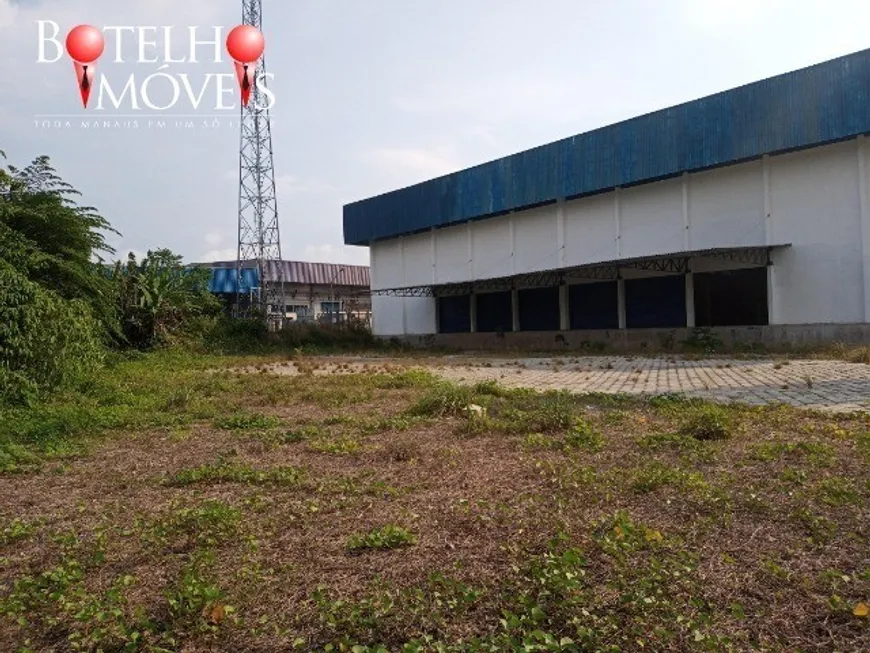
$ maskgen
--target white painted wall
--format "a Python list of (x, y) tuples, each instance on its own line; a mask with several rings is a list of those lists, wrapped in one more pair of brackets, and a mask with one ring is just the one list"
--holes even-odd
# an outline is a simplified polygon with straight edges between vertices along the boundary
[(401, 298), (404, 302), (404, 306), (406, 323), (405, 334), (421, 335), (430, 334), (437, 332), (436, 313), (436, 305), (434, 299), (425, 297), (419, 298), (409, 297), (411, 298)]
[[(559, 239), (557, 222), (554, 205), (549, 205), (544, 207), (519, 213), (513, 216), (514, 232), (514, 274), (523, 274), (543, 270), (559, 268)], [(487, 247), (486, 241), (481, 241), (480, 247)]]
[(443, 284), (464, 281), (469, 279), (469, 262), (468, 229), (463, 225), (453, 228), (437, 230), (433, 232), (436, 244), (436, 268), (435, 273), (436, 283)]
[[(870, 145), (859, 139), (671, 179), (373, 244), (371, 249), (373, 290), (469, 281), (618, 259), (721, 247), (792, 244), (791, 248), (775, 252), (771, 273), (771, 324), (852, 323), (870, 319), (870, 239)], [(375, 334), (434, 333), (436, 327), (434, 299), (373, 298)], [(714, 260), (699, 262), (699, 270), (728, 269), (735, 266)]]
[(470, 278), (478, 279), (495, 278), (512, 275), (513, 265), (512, 251), (511, 224), (513, 220), (511, 216), (470, 223), (469, 230), (471, 235), (472, 257)]
[(423, 335), (435, 333), (437, 330), (435, 302), (432, 298), (392, 297), (376, 295), (372, 297), (372, 331), (379, 336), (399, 336), (404, 334)]
[(794, 247), (775, 254), (775, 280), (773, 296), (776, 301), (777, 322), (783, 324), (798, 324), (820, 322), (864, 322), (863, 258), (858, 183), (858, 150), (856, 140), (832, 146), (770, 158), (771, 223), (773, 239), (792, 243)]
[(565, 265), (570, 267), (592, 262), (610, 261), (618, 257), (616, 235), (615, 208), (614, 193), (609, 193), (588, 198), (581, 201), (573, 201), (564, 203), (565, 257)]
[(371, 258), (370, 267), (371, 285), (373, 290), (405, 286), (404, 273), (402, 259), (402, 239), (396, 239), (380, 242), (371, 247), (370, 258)]
[(765, 243), (765, 211), (763, 170), (761, 160), (695, 174), (688, 177), (688, 249), (699, 250), (727, 246), (751, 246)]
[(621, 192), (619, 221), (621, 246), (620, 257), (629, 258), (681, 251), (684, 247), (683, 236), (682, 179), (672, 179), (657, 183), (625, 189)]
[(393, 336), (402, 335), (404, 331), (403, 308), (403, 298), (374, 295), (372, 297), (372, 330), (374, 334), (381, 336)]
[(417, 234), (401, 238), (403, 248), (404, 270), (403, 287), (432, 285), (434, 278), (434, 271), (432, 257), (432, 236), (430, 231), (429, 233)]

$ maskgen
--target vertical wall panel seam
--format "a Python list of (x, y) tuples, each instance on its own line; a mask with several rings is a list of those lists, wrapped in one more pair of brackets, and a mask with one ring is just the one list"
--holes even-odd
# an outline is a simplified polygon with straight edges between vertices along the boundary
[(620, 258), (622, 254), (621, 237), (621, 217), (620, 194), (620, 188), (616, 188), (614, 194), (614, 210), (615, 232), (616, 258)]
[(682, 175), (682, 209), (683, 231), (683, 242), (685, 250), (689, 250), (691, 245), (690, 228), (689, 197), (689, 176), (687, 172)]
[[(772, 245), (773, 233), (773, 210), (771, 180), (771, 164), (769, 155), (763, 155), (762, 160), (762, 175), (763, 179), (765, 244), (768, 246)], [(769, 264), (767, 269), (768, 291), (768, 324), (779, 324), (775, 283), (776, 277), (775, 266)]]
[(433, 285), (437, 283), (437, 245), (436, 230), (433, 228), (430, 232), (431, 265), (432, 269), (432, 281)]
[(862, 244), (862, 266), (864, 317), (864, 322), (870, 322), (870, 266), (867, 265), (870, 258), (870, 199), (868, 195), (866, 152), (866, 138), (861, 134), (857, 140), (858, 174), (860, 221)]
[[(402, 285), (406, 285), (405, 263), (404, 238), (399, 238), (399, 246), (401, 267), (402, 279)], [(408, 335), (407, 322), (407, 312), (406, 308), (407, 300), (405, 297), (400, 297), (402, 313), (401, 317), (402, 329), (402, 335)]]
[(510, 261), (511, 275), (516, 274), (515, 240), (515, 231), (514, 216), (512, 212), (509, 216), (510, 242)]
[(475, 278), (474, 269), (474, 237), (472, 224), (470, 222), (467, 224), (468, 246), (468, 276), (469, 280), (473, 280)]

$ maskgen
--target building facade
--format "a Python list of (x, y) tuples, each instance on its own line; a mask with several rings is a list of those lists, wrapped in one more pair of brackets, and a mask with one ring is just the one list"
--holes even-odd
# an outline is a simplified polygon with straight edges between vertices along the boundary
[[(371, 305), (369, 268), (365, 266), (290, 261), (268, 262), (266, 272), (270, 281), (282, 279), (285, 299), (284, 316), (291, 321), (309, 322), (313, 321), (338, 322), (354, 319), (370, 323), (372, 312)], [(230, 306), (234, 301), (239, 288), (237, 265), (235, 261), (200, 264), (211, 269), (210, 291), (225, 298)], [(257, 292), (260, 285), (256, 267), (244, 267), (241, 276), (241, 295), (247, 295)], [(280, 313), (280, 307), (271, 307), (272, 313)]]
[(588, 339), (619, 331), (817, 325), (861, 325), (870, 322), (870, 191), (870, 54), (868, 50), (587, 133), (344, 207), (345, 242), (370, 247), (374, 332), (382, 336), (443, 335), (469, 334), (580, 333)]

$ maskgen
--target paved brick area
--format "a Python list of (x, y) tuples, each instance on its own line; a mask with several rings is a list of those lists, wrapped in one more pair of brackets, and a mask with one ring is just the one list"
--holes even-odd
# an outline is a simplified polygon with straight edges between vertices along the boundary
[[(499, 359), (459, 355), (421, 360), (370, 358), (341, 359), (341, 363), (328, 360), (321, 360), (316, 374), (363, 372), (372, 371), (386, 364), (422, 366), (449, 380), (465, 383), (493, 380), (507, 387), (526, 387), (540, 390), (563, 389), (580, 393), (591, 392), (637, 394), (654, 394), (675, 393), (723, 402), (740, 402), (755, 405), (784, 403), (800, 407), (847, 412), (870, 409), (870, 365), (824, 360), (793, 360), (789, 361), (714, 359), (693, 361), (676, 358), (644, 358), (619, 356)], [(293, 364), (271, 366), (274, 373), (296, 374)]]
[(639, 394), (677, 393), (723, 402), (741, 402), (756, 405), (780, 402), (802, 407), (850, 412), (870, 409), (870, 366), (839, 361), (799, 360), (780, 362), (769, 360), (704, 360), (696, 361), (663, 358), (586, 357), (579, 359), (523, 359), (507, 361), (502, 360), (466, 365), (449, 365), (437, 370), (445, 378), (461, 382), (474, 382), (493, 379), (508, 387), (528, 387), (538, 389), (565, 389), (574, 392), (593, 392)]

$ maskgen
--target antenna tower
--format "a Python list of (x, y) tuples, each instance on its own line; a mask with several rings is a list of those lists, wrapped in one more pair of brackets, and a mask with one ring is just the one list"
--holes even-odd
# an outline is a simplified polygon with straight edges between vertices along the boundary
[[(272, 139), (268, 99), (263, 91), (266, 86), (266, 61), (264, 52), (257, 64), (255, 81), (248, 105), (241, 107), (240, 128), (240, 174), (238, 216), (237, 297), (237, 314), (250, 316), (258, 313), (273, 322), (277, 317), (278, 327), (282, 326), (285, 313), (284, 284), (274, 172)], [(242, 0), (242, 23), (252, 26), (262, 31), (262, 0)], [(259, 287), (251, 290), (248, 297), (241, 297), (243, 269), (257, 268)]]

